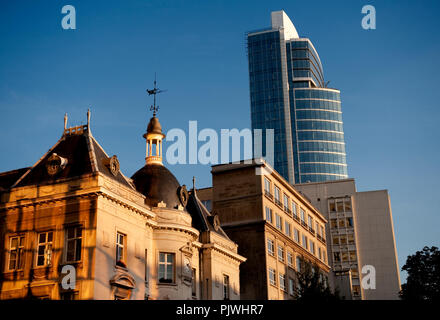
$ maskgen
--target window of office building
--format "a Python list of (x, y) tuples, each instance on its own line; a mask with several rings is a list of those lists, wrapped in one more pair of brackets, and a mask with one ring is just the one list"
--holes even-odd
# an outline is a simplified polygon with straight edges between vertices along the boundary
[(43, 232), (38, 234), (37, 260), (37, 266), (49, 266), (51, 263), (52, 258), (53, 238), (53, 233), (54, 232), (51, 231), (47, 232)]
[(300, 234), (298, 229), (294, 228), (294, 239), (298, 244), (300, 241)]
[(347, 236), (348, 244), (353, 245), (355, 243), (354, 238), (354, 234), (348, 234)]
[(349, 227), (353, 227), (353, 218), (349, 217), (347, 218), (346, 219), (346, 226)]
[(280, 245), (278, 245), (278, 257), (279, 261), (284, 262), (284, 248)]
[(270, 185), (270, 181), (266, 178), (264, 178), (264, 186), (265, 192), (266, 194), (270, 194), (271, 192)]
[(268, 254), (274, 256), (274, 241), (270, 239), (267, 239)]
[(335, 200), (333, 199), (329, 199), (329, 211), (331, 212), (335, 212), (336, 210)]
[(192, 293), (192, 297), (196, 297), (197, 296), (196, 275), (196, 269), (194, 268), (192, 268), (192, 281), (191, 285)]
[(229, 300), (230, 296), (230, 292), (229, 277), (228, 275), (223, 275), (223, 296), (224, 300)]
[(279, 276), (280, 289), (284, 291), (286, 290), (285, 277), (285, 275), (280, 273)]
[(304, 248), (308, 249), (308, 240), (307, 238), (303, 233), (302, 238), (302, 244)]
[(270, 284), (276, 286), (276, 274), (274, 269), (270, 268), (269, 269), (269, 278)]
[(338, 220), (338, 227), (341, 228), (345, 228), (345, 219), (341, 219), (343, 218), (339, 219)]
[(345, 235), (341, 235), (340, 238), (340, 245), (346, 245), (347, 243), (347, 236)]
[(347, 198), (344, 200), (345, 212), (351, 212), (352, 208), (351, 210), (351, 202), (350, 198)]
[(339, 237), (337, 236), (332, 236), (332, 241), (333, 245), (338, 245), (340, 244), (339, 239)]
[(305, 223), (305, 211), (301, 208), (300, 210), (301, 220), (304, 225)]
[(356, 252), (354, 251), (350, 251), (349, 254), (349, 258), (351, 262), (353, 262), (357, 261), (357, 259)]
[(280, 230), (282, 230), (282, 219), (280, 215), (276, 214), (276, 227)]
[(293, 254), (289, 251), (287, 251), (287, 258), (288, 266), (293, 268), (294, 267), (293, 263), (294, 265)]
[(159, 283), (174, 283), (175, 281), (175, 269), (174, 271), (175, 265), (175, 254), (173, 253), (160, 252), (159, 255), (159, 260), (158, 277)]
[(274, 195), (275, 203), (279, 205), (281, 205), (280, 193), (280, 189), (276, 186), (274, 186)]
[(341, 260), (340, 256), (340, 252), (334, 252), (334, 261), (336, 262), (340, 262)]
[(297, 210), (297, 206), (295, 202), (293, 200), (292, 203), (292, 211), (293, 215), (297, 217), (298, 215)]
[(66, 236), (66, 245), (65, 243), (66, 252), (65, 261), (68, 262), (76, 262), (81, 260), (82, 232), (82, 227), (78, 226), (74, 226), (76, 227), (70, 227), (66, 228), (65, 234)]
[(272, 212), (272, 209), (271, 209), (267, 207), (265, 207), (266, 215), (266, 220), (271, 223), (273, 223), (273, 219), (272, 214), (273, 216)]
[(310, 252), (313, 254), (315, 254), (315, 246), (314, 242), (310, 239), (309, 241), (310, 247)]
[(336, 208), (337, 212), (343, 212), (344, 210), (343, 204), (343, 200), (341, 199), (337, 199), (336, 202)]
[(294, 279), (290, 278), (289, 279), (289, 293), (290, 295), (294, 295), (294, 290), (295, 292), (294, 286), (295, 284)]
[(283, 206), (284, 204), (284, 209), (285, 211), (290, 213), (289, 206), (289, 197), (285, 194), (284, 193), (283, 199), (284, 201)]
[(25, 237), (23, 236), (15, 236), (10, 238), (9, 257), (9, 270), (18, 270), (23, 269), (24, 263), (24, 241)]
[(291, 224), (286, 221), (285, 222), (285, 234), (289, 237), (291, 237)]
[(347, 252), (341, 252), (342, 262), (348, 262), (348, 258), (349, 256)]
[(330, 219), (330, 225), (332, 229), (336, 229), (337, 227), (337, 219)]

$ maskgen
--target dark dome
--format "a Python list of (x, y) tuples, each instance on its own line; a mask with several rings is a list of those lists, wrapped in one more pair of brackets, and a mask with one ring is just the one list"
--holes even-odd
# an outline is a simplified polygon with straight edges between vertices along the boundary
[(182, 205), (179, 199), (178, 193), (180, 186), (179, 182), (175, 177), (165, 166), (158, 164), (147, 164), (132, 176), (133, 181), (137, 190), (147, 197), (146, 203), (151, 206), (155, 206), (162, 201), (166, 203), (166, 207), (175, 209), (178, 205)]

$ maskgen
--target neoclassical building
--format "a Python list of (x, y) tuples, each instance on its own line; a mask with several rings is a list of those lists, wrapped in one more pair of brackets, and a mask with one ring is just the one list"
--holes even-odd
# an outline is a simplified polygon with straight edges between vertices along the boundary
[(67, 128), (65, 117), (63, 136), (31, 167), (0, 173), (0, 299), (32, 298), (51, 299), (240, 299), (239, 266), (247, 259), (237, 253), (237, 244), (230, 240), (221, 227), (218, 216), (211, 215), (201, 202), (194, 187), (188, 191), (162, 163), (162, 140), (164, 136), (158, 119), (154, 113), (144, 135), (147, 143), (146, 164), (129, 179), (120, 170), (120, 165), (116, 156), (109, 156), (93, 136), (90, 129), (90, 112), (86, 125)]

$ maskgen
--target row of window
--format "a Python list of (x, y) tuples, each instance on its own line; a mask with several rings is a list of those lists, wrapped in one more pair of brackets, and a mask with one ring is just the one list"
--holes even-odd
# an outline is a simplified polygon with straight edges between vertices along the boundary
[(352, 263), (357, 262), (357, 258), (356, 251), (351, 251), (347, 252), (334, 252), (333, 254), (334, 260), (334, 262), (338, 263), (341, 262), (350, 262)]
[(311, 152), (307, 152), (305, 153), (301, 153), (299, 154), (300, 160), (300, 162), (318, 162), (337, 163), (341, 163), (345, 164), (346, 162), (346, 156), (345, 154), (335, 153), (329, 153)]
[(325, 100), (320, 100), (306, 99), (302, 100), (298, 99), (295, 99), (295, 107), (298, 109), (323, 109), (337, 111), (341, 111), (341, 104), (339, 101)]
[[(270, 267), (268, 271), (269, 275), (269, 283), (274, 286), (277, 286), (277, 282), (276, 271)], [(279, 282), (279, 288), (283, 291), (287, 292), (286, 281), (286, 275), (282, 273), (279, 273), (279, 279), (278, 284)], [(293, 296), (295, 292), (295, 280), (289, 277), (288, 280), (288, 293)], [(296, 286), (298, 285), (297, 283)]]
[(301, 119), (315, 119), (330, 120), (342, 122), (343, 121), (342, 117), (342, 113), (334, 111), (326, 110), (315, 110), (317, 109), (309, 110), (304, 109), (300, 110), (296, 110), (296, 117), (298, 120)]
[(346, 228), (350, 228), (354, 227), (353, 222), (353, 218), (351, 217), (345, 217), (347, 218), (331, 219), (330, 220), (330, 225), (331, 229)]
[(305, 119), (296, 122), (296, 126), (297, 130), (325, 130), (343, 132), (343, 124), (339, 122), (320, 120), (312, 120), (308, 119), (304, 120)]
[(335, 141), (340, 142), (344, 142), (344, 133), (341, 132), (327, 131), (311, 130), (313, 131), (302, 131), (298, 130), (298, 140), (302, 141), (311, 140)]
[[(82, 241), (83, 235), (83, 229), (79, 225), (74, 227), (69, 227), (65, 229), (65, 239), (64, 262), (68, 263), (71, 262), (77, 262), (81, 260)], [(37, 234), (35, 266), (50, 266), (52, 263), (53, 253), (54, 231), (45, 231)], [(25, 235), (17, 235), (9, 237), (9, 246), (8, 271), (24, 269), (25, 261), (24, 253), (25, 251)]]
[(295, 89), (295, 98), (302, 99), (308, 98), (317, 99), (322, 99), (340, 101), (340, 92), (335, 91), (331, 90), (327, 90), (320, 88), (322, 89)]
[(346, 154), (345, 153), (345, 144), (343, 143), (331, 142), (330, 141), (324, 142), (320, 142), (317, 141), (313, 142), (298, 142), (298, 147), (300, 151), (315, 151), (320, 152), (318, 151), (337, 152)]
[[(287, 265), (292, 268), (295, 268), (294, 261), (294, 254), (290, 250), (286, 250), (284, 246), (280, 244), (277, 245), (277, 255), (275, 255), (275, 242), (271, 239), (267, 239), (267, 250), (268, 254), (274, 257), (277, 257), (279, 261), (284, 263), (287, 262)], [(306, 235), (303, 234), (301, 240), (301, 244), (299, 238), (299, 234), (295, 228), (295, 238), (298, 237), (295, 241), (303, 246), (307, 250), (309, 250), (312, 254), (316, 256), (322, 261), (326, 262), (326, 251), (319, 246), (317, 252), (316, 249), (315, 244), (312, 239), (308, 239)], [(296, 258), (296, 268), (298, 272), (300, 269), (300, 258), (298, 255)]]
[(355, 243), (354, 234), (348, 234), (344, 235), (333, 235), (332, 238), (332, 244), (335, 245), (354, 245)]
[(309, 173), (321, 173), (326, 174), (324, 173), (332, 174), (347, 175), (347, 168), (346, 164), (332, 163), (300, 163), (301, 173), (305, 174)]
[(335, 180), (344, 179), (348, 177), (346, 174), (342, 175), (319, 174), (318, 174), (301, 174), (300, 177), (300, 183), (317, 182), (331, 181)]

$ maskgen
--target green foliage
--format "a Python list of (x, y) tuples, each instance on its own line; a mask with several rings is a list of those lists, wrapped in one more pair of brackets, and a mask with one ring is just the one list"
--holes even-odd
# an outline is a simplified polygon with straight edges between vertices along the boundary
[(440, 252), (437, 247), (430, 247), (425, 246), (421, 251), (417, 251), (414, 255), (408, 256), (406, 263), (401, 269), (408, 273), (407, 282), (402, 285), (402, 289), (400, 293), (400, 297), (405, 300), (415, 300), (438, 301), (440, 300)]
[(328, 279), (318, 272), (319, 268), (318, 265), (305, 262), (301, 260), (301, 271), (297, 273), (297, 278), (298, 284), (295, 290), (295, 295), (297, 300), (304, 301), (314, 301), (318, 300), (323, 301), (328, 301), (341, 300), (338, 292), (337, 291), (333, 293), (330, 289), (328, 285)]

